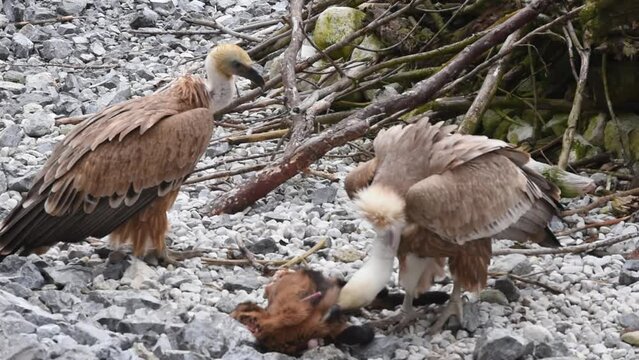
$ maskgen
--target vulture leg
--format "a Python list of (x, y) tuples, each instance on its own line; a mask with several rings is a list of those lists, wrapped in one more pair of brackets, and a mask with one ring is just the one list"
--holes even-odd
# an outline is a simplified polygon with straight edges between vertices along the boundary
[(451, 316), (457, 316), (459, 323), (463, 323), (463, 308), (462, 291), (462, 287), (460, 283), (455, 278), (453, 290), (451, 294), (449, 302), (443, 312), (439, 315), (439, 319), (432, 325), (429, 331), (432, 335), (438, 333), (442, 331), (446, 323)]

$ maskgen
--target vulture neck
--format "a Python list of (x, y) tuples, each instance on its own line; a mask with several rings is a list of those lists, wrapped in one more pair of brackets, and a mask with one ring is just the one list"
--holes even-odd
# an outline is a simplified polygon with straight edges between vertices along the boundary
[(211, 107), (214, 111), (222, 108), (229, 104), (233, 98), (235, 81), (233, 76), (229, 76), (219, 71), (219, 68), (216, 61), (206, 61), (207, 81), (207, 89), (211, 103)]
[(374, 243), (369, 259), (365, 263), (351, 278), (343, 288), (340, 294), (339, 305), (347, 309), (359, 308), (370, 304), (376, 297), (379, 292), (384, 289), (392, 274), (396, 250), (391, 247), (384, 241), (377, 239)]

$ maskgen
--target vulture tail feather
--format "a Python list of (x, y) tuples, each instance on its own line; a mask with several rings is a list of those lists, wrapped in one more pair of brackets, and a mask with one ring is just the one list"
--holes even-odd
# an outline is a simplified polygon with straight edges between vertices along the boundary
[(90, 214), (80, 210), (60, 216), (49, 215), (45, 210), (46, 197), (43, 196), (36, 201), (32, 202), (30, 207), (24, 209), (21, 204), (15, 208), (14, 213), (10, 214), (0, 231), (0, 258), (18, 252), (22, 255), (28, 254), (37, 248), (54, 245), (59, 242), (73, 243), (82, 241), (90, 236), (103, 237), (109, 234), (156, 199), (158, 190), (156, 186), (142, 191), (137, 202), (129, 206), (122, 205), (117, 208), (112, 208), (107, 197), (96, 199), (97, 203)]

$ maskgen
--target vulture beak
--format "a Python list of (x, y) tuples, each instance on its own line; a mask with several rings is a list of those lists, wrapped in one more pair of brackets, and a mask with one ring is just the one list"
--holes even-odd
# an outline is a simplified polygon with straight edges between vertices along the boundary
[(243, 77), (249, 80), (254, 84), (263, 89), (265, 82), (263, 78), (255, 68), (249, 65), (242, 64), (235, 69), (234, 73), (238, 76)]

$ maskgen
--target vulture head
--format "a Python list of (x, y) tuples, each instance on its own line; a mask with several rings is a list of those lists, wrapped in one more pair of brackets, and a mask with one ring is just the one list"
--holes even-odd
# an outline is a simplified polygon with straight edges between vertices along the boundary
[(220, 77), (226, 80), (232, 79), (234, 75), (242, 77), (247, 79), (258, 86), (263, 87), (265, 82), (257, 70), (253, 67), (253, 63), (247, 52), (237, 45), (231, 44), (222, 44), (214, 47), (209, 53), (206, 59), (205, 64), (208, 77), (208, 84), (211, 89), (215, 87)]
[(357, 193), (355, 202), (366, 219), (374, 226), (377, 236), (368, 260), (350, 279), (342, 289), (337, 304), (344, 309), (351, 309), (360, 308), (370, 304), (376, 297), (379, 292), (384, 289), (392, 274), (394, 260), (396, 256), (405, 222), (404, 213), (405, 202), (403, 198), (390, 188), (378, 184), (374, 184)]

